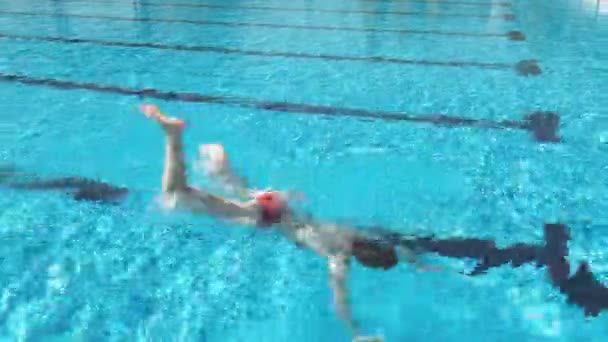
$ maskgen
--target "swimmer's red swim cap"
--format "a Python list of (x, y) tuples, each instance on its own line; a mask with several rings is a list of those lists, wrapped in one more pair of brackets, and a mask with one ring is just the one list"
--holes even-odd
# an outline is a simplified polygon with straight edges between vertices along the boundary
[(287, 208), (287, 204), (280, 194), (276, 192), (271, 192), (269, 191), (256, 195), (256, 199), (258, 203), (262, 208), (261, 219), (261, 223), (265, 225), (269, 225), (280, 222), (283, 214)]

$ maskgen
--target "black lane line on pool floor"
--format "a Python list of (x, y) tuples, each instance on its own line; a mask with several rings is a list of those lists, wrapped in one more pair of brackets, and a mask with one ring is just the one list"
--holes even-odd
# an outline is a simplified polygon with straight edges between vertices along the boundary
[[(513, 21), (514, 15), (510, 13), (506, 14), (487, 15), (458, 13), (441, 13), (406, 11), (388, 11), (356, 10), (325, 9), (305, 8), (295, 8), (267, 6), (245, 5), (232, 6), (228, 5), (208, 4), (165, 3), (159, 3), (141, 2), (138, 4), (142, 6), (155, 7), (184, 8), (201, 8), (215, 10), (221, 10), (225, 9), (232, 10), (257, 10), (277, 12), (293, 12), (316, 13), (349, 14), (378, 15), (413, 16), (449, 18), (464, 18), (487, 19), (498, 19), (508, 21)], [(119, 1), (87, 0), (56, 0), (57, 2), (76, 3), (91, 3), (106, 4), (110, 5), (115, 4), (129, 5), (131, 4)]]
[(180, 45), (172, 45), (156, 43), (146, 43), (111, 41), (105, 40), (72, 38), (41, 36), (29, 36), (4, 34), (0, 33), (0, 38), (33, 41), (40, 41), (70, 44), (90, 44), (115, 47), (136, 48), (198, 52), (205, 52), (225, 54), (237, 54), (250, 56), (313, 59), (329, 60), (334, 61), (380, 63), (411, 65), (446, 67), (473, 67), (485, 69), (504, 70), (513, 70), (518, 74), (522, 76), (535, 76), (543, 73), (536, 60), (523, 60), (514, 64), (504, 63), (492, 63), (469, 61), (436, 61), (421, 59), (417, 60), (413, 59), (407, 59), (379, 56), (353, 56), (322, 54), (314, 54), (293, 52), (275, 51), (246, 50), (240, 49), (214, 46)]
[(523, 41), (527, 39), (522, 32), (515, 30), (504, 33), (485, 33), (448, 31), (436, 30), (419, 30), (383, 28), (362, 28), (352, 27), (330, 26), (300, 25), (247, 22), (230, 22), (203, 20), (175, 19), (153, 18), (134, 18), (98, 15), (68, 14), (59, 14), (47, 12), (0, 11), (0, 15), (42, 16), (47, 16), (57, 18), (72, 18), (115, 21), (134, 22), (151, 22), (179, 24), (188, 24), (200, 26), (248, 27), (260, 27), (278, 29), (292, 29), (322, 31), (339, 31), (354, 32), (377, 33), (410, 34), (439, 35), (439, 36), (456, 37), (505, 38), (514, 41)]
[(541, 142), (560, 142), (558, 134), (560, 119), (559, 114), (552, 112), (535, 112), (525, 115), (523, 120), (519, 121), (508, 120), (496, 121), (477, 119), (439, 114), (435, 115), (416, 116), (398, 112), (380, 111), (370, 111), (362, 109), (272, 101), (267, 101), (241, 97), (217, 96), (192, 93), (167, 92), (155, 89), (138, 89), (128, 88), (112, 85), (105, 85), (47, 78), (37, 78), (24, 75), (0, 73), (0, 82), (18, 83), (27, 85), (42, 86), (58, 89), (66, 89), (87, 90), (102, 93), (106, 93), (153, 98), (170, 101), (219, 104), (261, 110), (297, 114), (303, 114), (323, 116), (348, 117), (363, 119), (378, 119), (391, 122), (403, 122), (424, 123), (449, 127), (467, 127), (491, 129), (517, 129), (531, 132), (534, 139)]
[(409, 237), (401, 238), (400, 234), (390, 233), (406, 246), (415, 247), (447, 257), (467, 259), (477, 259), (478, 263), (473, 272), (469, 273), (470, 276), (478, 276), (486, 273), (489, 269), (509, 264), (515, 268), (527, 263), (534, 263), (536, 267), (545, 266), (552, 284), (556, 288), (567, 298), (567, 303), (576, 305), (584, 309), (584, 315), (596, 317), (604, 310), (608, 310), (608, 288), (596, 279), (589, 266), (587, 261), (580, 262), (575, 274), (570, 277), (570, 270), (568, 242), (571, 238), (570, 230), (565, 224), (557, 223), (544, 223), (544, 245), (517, 243), (505, 248), (498, 248), (494, 240), (488, 239), (465, 238), (438, 239), (434, 237), (428, 238), (417, 238), (413, 239)]

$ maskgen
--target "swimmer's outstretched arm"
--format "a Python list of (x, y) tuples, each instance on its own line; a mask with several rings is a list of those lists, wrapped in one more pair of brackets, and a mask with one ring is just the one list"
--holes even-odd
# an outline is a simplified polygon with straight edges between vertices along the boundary
[(353, 335), (353, 342), (382, 342), (384, 339), (380, 336), (365, 336), (359, 335), (359, 328), (357, 322), (353, 319), (348, 290), (347, 280), (351, 261), (350, 257), (344, 254), (339, 254), (328, 257), (328, 264), (330, 284), (334, 292), (334, 300), (339, 317), (347, 324)]
[[(259, 215), (259, 205), (256, 200), (245, 201), (231, 200), (215, 195), (200, 191), (200, 195), (195, 197), (195, 201), (204, 200), (204, 208), (199, 209), (197, 205), (192, 205), (191, 209), (194, 214), (216, 214), (222, 217), (244, 225), (253, 225), (257, 224)], [(192, 191), (199, 191), (195, 189)]]
[(352, 313), (348, 291), (347, 277), (350, 270), (350, 257), (343, 254), (328, 256), (328, 265), (330, 285), (334, 293), (334, 300), (337, 312), (340, 318), (347, 324), (348, 328), (352, 331), (354, 336), (358, 336), (358, 327), (352, 316)]

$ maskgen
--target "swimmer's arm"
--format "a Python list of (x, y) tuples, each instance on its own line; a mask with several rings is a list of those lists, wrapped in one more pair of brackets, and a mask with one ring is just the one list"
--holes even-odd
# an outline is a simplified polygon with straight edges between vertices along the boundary
[(269, 188), (263, 190), (250, 188), (248, 180), (243, 176), (236, 173), (229, 167), (225, 167), (214, 173), (210, 174), (210, 178), (224, 189), (228, 193), (234, 196), (239, 196), (240, 198), (247, 199), (255, 198), (260, 192), (268, 192), (272, 191), (276, 193), (280, 193), (281, 195), (286, 201), (297, 200), (301, 201), (307, 199), (302, 193), (294, 191), (276, 191)]
[(243, 176), (233, 171), (233, 169), (228, 165), (219, 167), (214, 172), (210, 172), (209, 176), (215, 183), (220, 185), (228, 193), (235, 196), (248, 199), (255, 198), (258, 193), (272, 191), (281, 194), (285, 200), (289, 201), (292, 200), (305, 200), (305, 197), (302, 193), (293, 191), (275, 191), (269, 188), (263, 190), (251, 188), (249, 186), (249, 181)]
[(334, 300), (339, 317), (344, 320), (348, 327), (353, 333), (354, 337), (358, 335), (358, 328), (356, 322), (353, 320), (348, 291), (347, 281), (348, 273), (350, 269), (350, 257), (343, 255), (336, 255), (328, 257), (328, 264), (330, 285), (334, 292)]
[(202, 214), (206, 215), (210, 214), (217, 214), (225, 218), (247, 225), (256, 224), (259, 216), (259, 208), (256, 200), (244, 201), (230, 200), (222, 197), (207, 193), (202, 191), (194, 190), (195, 196), (194, 201), (201, 201), (205, 207), (201, 207), (192, 204), (190, 209), (195, 214)]
[(249, 199), (254, 198), (261, 192), (271, 192), (279, 193), (286, 201), (297, 200), (303, 200), (306, 198), (302, 193), (294, 191), (277, 191), (270, 188), (267, 188), (263, 190), (257, 189), (249, 188), (247, 179), (230, 171), (224, 171), (227, 173), (214, 176), (215, 181), (220, 183), (226, 192), (236, 196)]
[(228, 201), (227, 212), (227, 217), (243, 225), (251, 226), (257, 224), (259, 219), (259, 207), (257, 201), (253, 200), (244, 202), (236, 201)]
[(248, 188), (248, 183), (247, 179), (233, 172), (230, 168), (226, 168), (219, 173), (214, 175), (213, 176), (214, 181), (220, 183), (225, 190), (230, 193), (234, 195), (243, 197), (247, 198), (252, 196), (251, 195), (254, 190)]
[(197, 166), (202, 169), (213, 182), (223, 187), (225, 191), (233, 195), (245, 197), (248, 197), (250, 191), (248, 187), (248, 182), (246, 178), (234, 172), (230, 164), (229, 158), (222, 145), (216, 144), (205, 144), (199, 146), (199, 158), (203, 158), (197, 162)]

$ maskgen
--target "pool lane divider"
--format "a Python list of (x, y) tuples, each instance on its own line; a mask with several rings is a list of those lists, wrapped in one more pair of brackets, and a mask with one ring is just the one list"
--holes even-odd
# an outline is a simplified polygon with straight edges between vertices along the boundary
[(136, 48), (213, 53), (228, 54), (234, 54), (273, 58), (289, 58), (312, 59), (329, 60), (339, 62), (360, 62), (426, 66), (449, 67), (472, 67), (484, 69), (505, 70), (512, 70), (521, 76), (536, 76), (541, 74), (542, 70), (536, 60), (523, 60), (514, 64), (508, 63), (498, 63), (467, 61), (441, 61), (421, 59), (408, 59), (380, 56), (356, 56), (325, 54), (318, 54), (298, 52), (249, 50), (225, 47), (194, 45), (178, 45), (144, 42), (127, 42), (92, 39), (43, 36), (10, 35), (0, 33), (0, 38), (70, 44), (90, 44), (113, 47)]
[(331, 117), (351, 117), (361, 119), (376, 119), (391, 122), (400, 122), (423, 123), (447, 127), (466, 127), (492, 129), (515, 129), (529, 132), (537, 142), (555, 143), (560, 141), (558, 134), (560, 119), (559, 113), (538, 111), (527, 114), (521, 121), (510, 120), (496, 121), (438, 114), (434, 115), (412, 115), (405, 113), (389, 111), (372, 111), (363, 109), (272, 101), (268, 101), (242, 97), (205, 95), (205, 94), (165, 91), (147, 88), (143, 89), (128, 88), (115, 85), (105, 85), (96, 83), (61, 80), (50, 78), (40, 78), (24, 75), (0, 73), (0, 82), (11, 83), (16, 83), (33, 86), (42, 86), (56, 89), (71, 90), (86, 90), (95, 92), (164, 100), (197, 103), (219, 104), (268, 111), (295, 114), (304, 114)]
[(523, 41), (527, 39), (522, 32), (515, 30), (506, 33), (476, 32), (467, 32), (432, 30), (420, 30), (389, 28), (363, 28), (343, 26), (329, 26), (307, 25), (283, 24), (252, 22), (231, 22), (204, 20), (176, 19), (154, 18), (137, 18), (97, 15), (73, 14), (59, 14), (46, 12), (0, 11), (0, 15), (41, 16), (47, 16), (57, 18), (71, 18), (101, 20), (132, 22), (143, 22), (179, 24), (188, 24), (202, 26), (246, 27), (260, 27), (278, 29), (291, 29), (321, 31), (338, 31), (353, 32), (376, 33), (411, 34), (432, 35), (452, 37), (505, 38), (512, 41)]
[[(323, 13), (341, 14), (348, 15), (352, 14), (377, 15), (413, 16), (447, 18), (465, 18), (488, 19), (496, 19), (510, 21), (514, 19), (514, 15), (509, 13), (507, 14), (477, 14), (455, 13), (448, 11), (443, 13), (420, 11), (395, 11), (361, 10), (334, 9), (286, 7), (251, 5), (233, 5), (217, 4), (185, 3), (139, 2), (139, 6), (146, 7), (189, 8), (197, 8), (215, 10), (256, 10), (276, 12), (286, 12)], [(122, 1), (88, 0), (56, 0), (56, 2), (75, 3), (97, 3), (109, 5), (116, 4), (131, 5), (130, 3)]]

